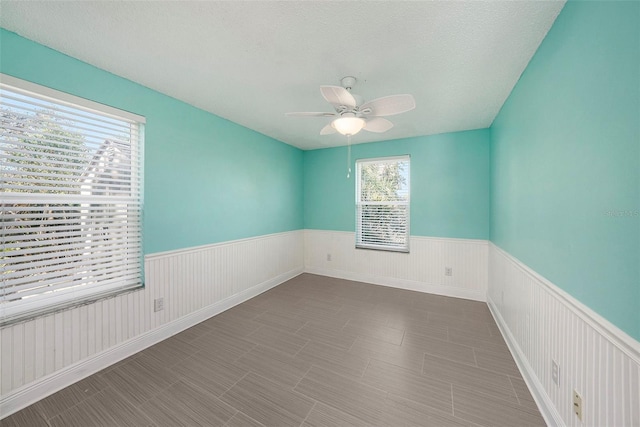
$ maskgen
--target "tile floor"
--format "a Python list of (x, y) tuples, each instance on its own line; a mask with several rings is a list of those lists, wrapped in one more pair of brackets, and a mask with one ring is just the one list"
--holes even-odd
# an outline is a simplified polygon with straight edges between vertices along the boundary
[(478, 302), (432, 295), (312, 275), (304, 274), (141, 352), (55, 394), (1, 421), (2, 426), (239, 426), (523, 426), (545, 424), (485, 304)]

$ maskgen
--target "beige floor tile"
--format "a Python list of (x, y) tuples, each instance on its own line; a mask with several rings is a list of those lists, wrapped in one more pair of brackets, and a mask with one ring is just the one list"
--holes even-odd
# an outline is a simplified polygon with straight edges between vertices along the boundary
[[(416, 323), (419, 324), (426, 324), (427, 320), (427, 313), (423, 310), (412, 308), (410, 304), (404, 303), (400, 305), (394, 305), (390, 308), (386, 309), (388, 320), (387, 326), (402, 329), (407, 325)], [(378, 309), (383, 309), (378, 303)]]
[(289, 332), (294, 333), (305, 325), (306, 321), (300, 319), (294, 315), (271, 311), (267, 311), (256, 318), (255, 321), (262, 326), (270, 326), (276, 329)]
[(320, 327), (326, 329), (338, 330), (339, 332), (346, 325), (350, 318), (342, 314), (337, 314), (329, 312), (299, 312), (297, 315), (306, 321), (305, 326), (316, 327)]
[(0, 427), (48, 427), (49, 425), (43, 416), (35, 409), (34, 404), (5, 418), (0, 421)]
[(300, 351), (309, 341), (309, 340), (293, 333), (267, 326), (264, 326), (259, 329), (246, 338), (254, 343), (263, 345), (291, 355), (294, 355)]
[(545, 426), (546, 424), (540, 414), (533, 414), (528, 411), (523, 410), (521, 406), (516, 403), (510, 403), (500, 399), (495, 398), (479, 392), (465, 389), (454, 384), (453, 389), (454, 416), (485, 426)]
[(234, 364), (244, 370), (253, 372), (261, 376), (274, 381), (279, 382), (290, 387), (294, 387), (310, 368), (311, 364), (293, 356), (265, 346), (259, 345), (235, 361)]
[(247, 340), (243, 337), (236, 336), (222, 329), (213, 329), (213, 330), (203, 335), (197, 340), (193, 342), (193, 345), (210, 353), (222, 352), (233, 355), (234, 360), (253, 348), (256, 344)]
[(371, 360), (362, 378), (362, 382), (385, 391), (417, 402), (423, 405), (440, 410), (452, 414), (451, 384), (429, 376), (417, 375), (414, 371), (391, 364), (375, 360)]
[(347, 350), (351, 347), (358, 336), (357, 334), (346, 332), (342, 329), (342, 325), (335, 324), (334, 326), (323, 324), (320, 322), (307, 322), (304, 327), (297, 331), (295, 334), (309, 340), (328, 344), (342, 349)]
[(222, 426), (234, 416), (237, 411), (207, 392), (192, 385), (179, 381), (160, 394), (154, 397), (139, 407), (140, 411), (144, 414), (158, 426), (200, 425), (205, 426)]
[(413, 324), (409, 324), (405, 327), (405, 331), (412, 334), (424, 336), (441, 340), (446, 341), (448, 340), (448, 328), (441, 326), (436, 326), (428, 323), (426, 324), (419, 324), (415, 323)]
[(519, 403), (523, 406), (531, 410), (538, 411), (537, 405), (528, 388), (524, 380), (520, 376), (516, 377), (510, 376), (510, 379), (515, 391), (518, 398)]
[(464, 319), (462, 314), (456, 314), (452, 312), (446, 312), (436, 313), (430, 312), (427, 317), (431, 325), (436, 326), (442, 326), (470, 332), (479, 335), (491, 335), (488, 333), (489, 323), (483, 322), (476, 322), (468, 319)]
[(358, 319), (352, 319), (344, 326), (343, 331), (349, 333), (364, 336), (399, 345), (402, 343), (404, 333), (404, 329), (396, 329), (383, 325), (372, 323)]
[(102, 379), (114, 390), (136, 406), (144, 402), (150, 398), (164, 390), (177, 381), (177, 376), (169, 369), (154, 363), (147, 358), (141, 356), (121, 366), (102, 375)]
[(172, 370), (176, 377), (184, 381), (198, 386), (215, 396), (220, 396), (235, 384), (239, 380), (248, 373), (248, 369), (245, 369), (223, 358), (213, 357), (203, 352), (194, 355), (185, 360), (181, 365), (174, 366)]
[(449, 341), (459, 344), (496, 353), (502, 353), (500, 354), (510, 355), (510, 352), (502, 337), (493, 336), (489, 334), (483, 335), (477, 333), (473, 331), (464, 331), (457, 329), (449, 328)]
[(33, 405), (34, 409), (46, 419), (52, 418), (64, 410), (73, 406), (91, 396), (108, 387), (108, 384), (99, 375), (93, 375), (61, 390), (46, 398), (39, 401)]
[(305, 293), (306, 296), (301, 299), (293, 308), (298, 308), (306, 312), (314, 313), (337, 313), (341, 308), (341, 298), (335, 295), (322, 292), (315, 292), (311, 291)]
[(260, 423), (242, 412), (238, 411), (225, 425), (225, 427), (267, 427), (263, 425), (265, 424)]
[(88, 398), (53, 418), (49, 422), (52, 427), (73, 427), (102, 426), (108, 427), (119, 426), (128, 426), (135, 427), (152, 425), (152, 421), (149, 419), (130, 402), (120, 394), (109, 388), (108, 388)]
[(376, 303), (363, 302), (359, 305), (353, 301), (343, 303), (342, 309), (335, 315), (341, 319), (345, 318), (354, 321), (359, 321), (366, 324), (379, 324), (382, 326), (386, 326), (389, 321), (389, 315), (386, 313), (378, 311)]
[(313, 366), (310, 370), (294, 389), (302, 394), (339, 410), (351, 416), (375, 426), (383, 419), (386, 392), (362, 383), (349, 377), (343, 376), (316, 366)]
[(370, 427), (371, 423), (366, 422), (363, 420), (348, 414), (333, 407), (317, 402), (303, 424), (303, 427)]
[(299, 426), (310, 411), (314, 403), (312, 400), (286, 387), (252, 373), (249, 373), (221, 397), (223, 401), (246, 414), (257, 421), (268, 426)]
[(513, 358), (510, 353), (506, 353), (502, 351), (496, 352), (474, 348), (474, 352), (476, 357), (477, 366), (500, 373), (517, 377), (521, 376), (520, 372)]
[(458, 344), (422, 335), (407, 332), (403, 338), (402, 346), (416, 347), (426, 353), (445, 358), (451, 360), (472, 365), (475, 365), (475, 356), (472, 347)]
[(418, 403), (414, 400), (407, 399), (397, 395), (390, 393), (387, 398), (385, 406), (384, 425), (391, 427), (421, 427), (425, 426), (444, 427), (470, 427), (472, 423), (454, 416), (449, 412), (435, 408)]
[(415, 371), (417, 373), (421, 373), (424, 357), (424, 352), (417, 347), (397, 345), (367, 337), (359, 336), (349, 350), (349, 353), (360, 356), (364, 358), (370, 358), (389, 363)]
[(360, 378), (370, 359), (359, 355), (349, 353), (345, 350), (331, 345), (320, 342), (310, 341), (296, 356), (296, 358), (331, 371), (338, 374), (355, 378)]
[(464, 364), (427, 354), (425, 354), (424, 359), (423, 371), (424, 375), (452, 384), (457, 385), (507, 401), (517, 403), (517, 398), (514, 389), (508, 376), (481, 368)]

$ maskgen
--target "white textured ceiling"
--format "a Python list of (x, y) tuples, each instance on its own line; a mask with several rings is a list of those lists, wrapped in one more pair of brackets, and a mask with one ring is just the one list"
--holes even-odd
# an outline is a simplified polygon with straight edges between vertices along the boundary
[(320, 137), (319, 132), (329, 118), (291, 118), (283, 114), (292, 111), (332, 111), (320, 94), (319, 85), (339, 85), (341, 77), (352, 75), (359, 79), (353, 91), (368, 100), (392, 94), (411, 93), (416, 98), (416, 110), (389, 118), (396, 126), (382, 135), (362, 131), (352, 139), (358, 143), (489, 127), (562, 7), (565, 1), (421, 1), (417, 2), (391, 1), (376, 2), (284, 1), (14, 1), (0, 0), (0, 25), (20, 35), (289, 144), (305, 149), (345, 145), (345, 137), (337, 134)]

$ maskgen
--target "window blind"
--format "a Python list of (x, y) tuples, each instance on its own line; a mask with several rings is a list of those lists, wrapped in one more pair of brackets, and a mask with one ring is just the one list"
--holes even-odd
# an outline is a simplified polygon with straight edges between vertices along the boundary
[(356, 160), (356, 247), (361, 248), (408, 252), (409, 248), (410, 166), (409, 156), (374, 159)]
[(141, 233), (142, 191), (142, 151), (145, 118), (4, 75), (0, 75), (0, 319), (3, 324), (107, 296), (113, 293), (142, 286), (142, 242)]

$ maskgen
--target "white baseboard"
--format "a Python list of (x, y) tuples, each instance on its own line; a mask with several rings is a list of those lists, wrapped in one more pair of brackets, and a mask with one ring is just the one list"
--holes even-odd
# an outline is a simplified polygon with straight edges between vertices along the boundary
[(298, 268), (280, 275), (232, 296), (172, 321), (101, 352), (91, 356), (75, 364), (66, 367), (10, 393), (0, 399), (0, 419), (8, 416), (68, 386), (153, 345), (216, 315), (233, 307), (301, 274), (304, 269)]
[(414, 291), (430, 293), (439, 295), (485, 302), (486, 296), (483, 291), (431, 284), (423, 282), (389, 277), (382, 277), (354, 272), (314, 267), (306, 267), (305, 273), (315, 274), (325, 276), (373, 284)]
[[(488, 276), (488, 242), (484, 240), (410, 236), (410, 253), (355, 249), (355, 232), (319, 230), (306, 229), (304, 233), (304, 261), (305, 271), (328, 276), (410, 290), (473, 300), (486, 301), (486, 295)], [(447, 270), (451, 270), (452, 274), (445, 274)]]
[(547, 425), (551, 427), (560, 427), (565, 425), (559, 413), (548, 396), (525, 355), (518, 345), (497, 308), (491, 299), (487, 298), (487, 303), (500, 331), (508, 346), (513, 357)]

